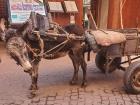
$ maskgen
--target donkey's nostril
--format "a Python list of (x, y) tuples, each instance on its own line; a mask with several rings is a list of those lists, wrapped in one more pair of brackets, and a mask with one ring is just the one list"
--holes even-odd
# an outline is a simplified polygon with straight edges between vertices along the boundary
[(27, 61), (23, 64), (22, 65), (25, 72), (28, 72), (32, 70), (32, 66), (29, 61)]
[(24, 70), (24, 72), (29, 73), (31, 73), (31, 69), (33, 68), (26, 70)]
[(33, 68), (31, 67), (27, 67), (29, 68), (24, 68), (24, 72), (30, 73)]

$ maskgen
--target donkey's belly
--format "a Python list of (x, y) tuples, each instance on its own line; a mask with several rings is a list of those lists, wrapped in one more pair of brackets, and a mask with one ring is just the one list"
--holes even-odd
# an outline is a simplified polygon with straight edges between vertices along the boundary
[(69, 52), (57, 52), (59, 53), (51, 54), (47, 54), (42, 57), (45, 59), (51, 59), (49, 60), (54, 59), (55, 59), (66, 56), (68, 53)]

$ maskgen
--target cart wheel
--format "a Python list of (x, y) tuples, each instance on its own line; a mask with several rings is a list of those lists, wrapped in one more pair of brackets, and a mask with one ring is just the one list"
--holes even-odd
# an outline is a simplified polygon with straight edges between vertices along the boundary
[[(105, 51), (102, 51), (101, 49), (101, 51), (97, 53), (95, 60), (96, 65), (100, 70), (101, 72), (105, 73), (106, 69), (105, 64), (107, 61), (106, 57), (104, 56), (106, 55)], [(116, 57), (112, 62), (110, 66), (108, 72), (109, 70), (109, 74), (110, 73), (116, 70), (117, 68), (117, 66), (118, 68), (121, 62), (121, 57)]]
[(130, 65), (126, 71), (124, 77), (124, 86), (126, 90), (126, 92), (136, 94), (140, 93), (140, 61), (137, 61), (131, 64)]

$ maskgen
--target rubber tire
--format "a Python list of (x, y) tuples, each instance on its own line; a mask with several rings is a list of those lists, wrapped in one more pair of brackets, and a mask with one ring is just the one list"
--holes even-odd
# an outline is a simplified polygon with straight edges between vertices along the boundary
[[(97, 66), (102, 73), (105, 73), (106, 69), (105, 67), (104, 69), (104, 64), (105, 64), (107, 59), (106, 58), (106, 52), (101, 50), (101, 51), (96, 54), (95, 61), (96, 66)], [(121, 57), (116, 57), (111, 64), (108, 71), (110, 72), (108, 73), (111, 73), (116, 70), (119, 66), (121, 62)]]
[(127, 93), (135, 94), (139, 94), (140, 92), (140, 87), (138, 88), (134, 87), (132, 83), (132, 76), (138, 72), (140, 72), (140, 61), (135, 61), (137, 62), (134, 62), (131, 64), (130, 65), (125, 72), (123, 82), (124, 82), (124, 86)]

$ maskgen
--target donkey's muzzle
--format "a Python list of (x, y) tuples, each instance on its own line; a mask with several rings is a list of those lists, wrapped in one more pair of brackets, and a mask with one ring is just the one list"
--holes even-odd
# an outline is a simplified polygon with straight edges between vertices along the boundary
[(28, 73), (32, 70), (32, 66), (29, 61), (27, 61), (23, 64), (22, 65), (22, 66), (24, 70), (24, 72), (28, 72)]

